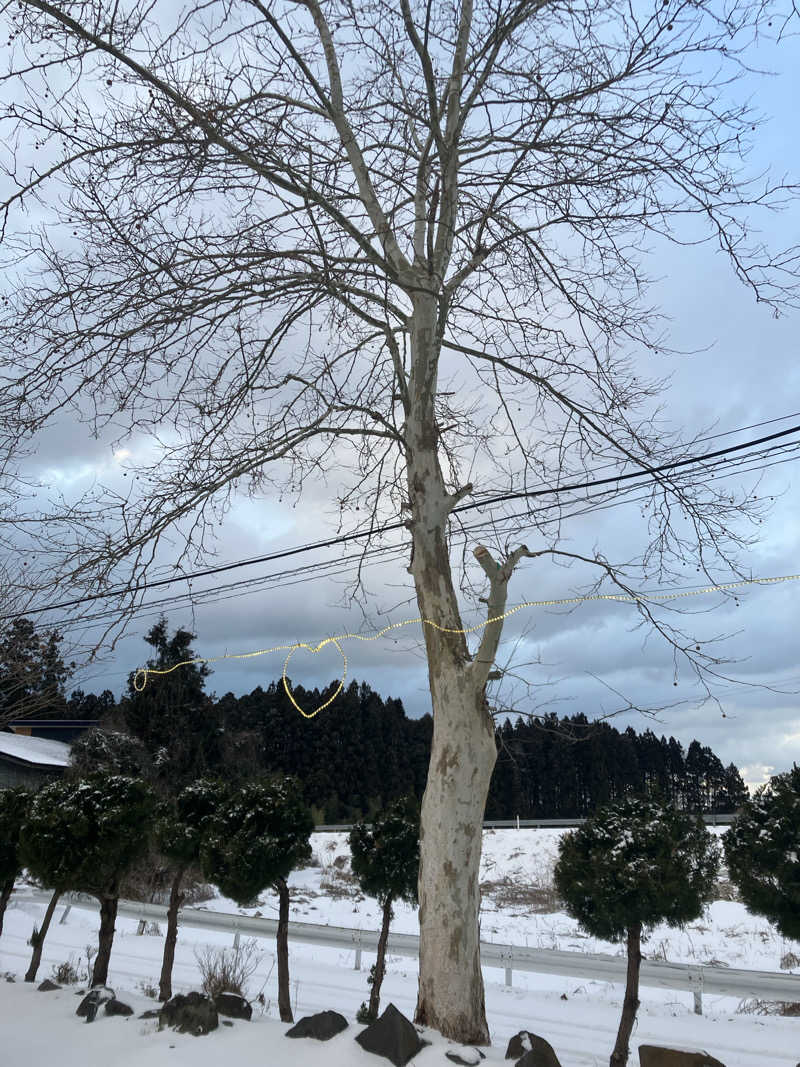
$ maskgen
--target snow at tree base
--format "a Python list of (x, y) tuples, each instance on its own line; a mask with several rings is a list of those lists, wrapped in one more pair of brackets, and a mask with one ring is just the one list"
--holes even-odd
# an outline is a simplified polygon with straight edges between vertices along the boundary
[[(288, 1025), (278, 1022), (274, 941), (270, 937), (257, 944), (263, 957), (247, 988), (255, 1010), (252, 1023), (237, 1021), (202, 1038), (156, 1030), (154, 1021), (101, 1017), (91, 1027), (75, 1016), (75, 985), (48, 995), (21, 981), (30, 953), (27, 940), (45, 905), (26, 903), (23, 885), (14, 896), (0, 943), (0, 973), (13, 972), (17, 983), (0, 983), (0, 1015), (4, 1055), (10, 1064), (58, 1062), (59, 1067), (217, 1067), (221, 1061), (249, 1067), (373, 1067), (383, 1062), (356, 1046), (355, 1012), (368, 995), (367, 976), (374, 957), (364, 952), (361, 971), (354, 970), (354, 953), (290, 942), (292, 1007), (295, 1019), (327, 1009), (339, 1010), (349, 1022), (348, 1030), (326, 1044), (284, 1039)], [(484, 968), (492, 1046), (484, 1049), (487, 1067), (502, 1063), (507, 1041), (520, 1030), (529, 1029), (553, 1044), (563, 1067), (605, 1067), (618, 1027), (623, 988), (585, 979), (513, 972), (513, 987), (505, 987), (503, 970)], [(551, 875), (563, 830), (484, 831), (481, 930), (483, 940), (581, 952), (617, 953), (621, 946), (586, 935), (577, 922), (556, 908)], [(694, 1014), (691, 994), (643, 986), (629, 1065), (638, 1067), (636, 1049), (641, 1042), (705, 1049), (728, 1067), (794, 1067), (800, 1059), (800, 1018), (740, 1012), (738, 1000), (705, 994), (702, 1017)], [(719, 899), (683, 930), (657, 925), (642, 947), (645, 957), (691, 963), (712, 963), (779, 972), (791, 952), (800, 962), (800, 944), (781, 937), (766, 920), (750, 915), (741, 903)], [(378, 930), (382, 918), (379, 903), (361, 893), (349, 869), (347, 834), (312, 834), (313, 864), (290, 875), (291, 920)], [(158, 985), (164, 933), (137, 936), (137, 920), (118, 917), (108, 983), (138, 1014), (156, 1005), (141, 989)], [(51, 968), (70, 959), (85, 973), (86, 946), (97, 946), (97, 916), (74, 907), (63, 925), (59, 907), (46, 943), (40, 977), (51, 977)], [(232, 935), (180, 927), (172, 985), (176, 993), (200, 988), (196, 951), (207, 945), (231, 948)], [(416, 962), (389, 954), (381, 1001), (412, 1017), (416, 995)], [(212, 910), (277, 917), (277, 894), (267, 891), (253, 908), (238, 909), (233, 901), (215, 895), (201, 905)], [(448, 1067), (443, 1051), (456, 1047), (429, 1031), (424, 1036), (433, 1042), (412, 1061), (413, 1067)], [(404, 934), (418, 931), (415, 908), (396, 900), (392, 929)], [(261, 991), (266, 999), (263, 1015), (256, 996)]]

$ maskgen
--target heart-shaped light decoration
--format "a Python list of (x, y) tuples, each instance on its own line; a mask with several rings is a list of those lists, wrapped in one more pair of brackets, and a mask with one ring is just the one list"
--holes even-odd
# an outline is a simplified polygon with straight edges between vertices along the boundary
[[(284, 662), (282, 674), (282, 678), (284, 689), (290, 701), (297, 711), (306, 719), (311, 719), (331, 704), (342, 691), (347, 673), (347, 658), (337, 638), (331, 637), (321, 641), (316, 647), (306, 643), (298, 643), (291, 648)], [(296, 651), (303, 648), (315, 655), (329, 644), (333, 644), (338, 650), (343, 660), (343, 669), (341, 679), (338, 686), (334, 692), (326, 701), (310, 712), (305, 711), (296, 701), (287, 677), (287, 672), (289, 664)]]

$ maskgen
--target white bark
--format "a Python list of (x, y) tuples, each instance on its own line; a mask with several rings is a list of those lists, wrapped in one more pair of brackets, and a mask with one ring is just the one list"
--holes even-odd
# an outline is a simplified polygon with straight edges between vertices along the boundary
[[(419, 890), (420, 970), (416, 1021), (463, 1043), (485, 1044), (489, 1042), (479, 950), (479, 875), (482, 819), (496, 755), (493, 723), (487, 706), (485, 689), (503, 623), (493, 623), (486, 627), (475, 661), (471, 660), (462, 626), (447, 548), (446, 522), (456, 497), (446, 492), (439, 463), (431, 407), (435, 395), (437, 303), (432, 296), (417, 297), (412, 324), (411, 404), (407, 428), (409, 497), (412, 508), (413, 559), (411, 565), (421, 617), (436, 624), (424, 626), (434, 724), (430, 767), (422, 805)], [(488, 619), (497, 617), (505, 609), (507, 581), (523, 550), (519, 550), (501, 567), (485, 549), (475, 554), (490, 580)]]

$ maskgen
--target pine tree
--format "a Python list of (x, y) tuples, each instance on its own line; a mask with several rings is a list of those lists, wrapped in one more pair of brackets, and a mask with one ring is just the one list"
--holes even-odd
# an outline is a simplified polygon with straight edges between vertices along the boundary
[(157, 653), (147, 661), (146, 667), (154, 672), (165, 671), (169, 673), (149, 675), (144, 688), (136, 689), (136, 672), (129, 675), (127, 695), (121, 706), (127, 729), (142, 742), (151, 756), (158, 778), (172, 790), (197, 778), (216, 771), (220, 761), (220, 734), (218, 717), (212, 701), (205, 691), (205, 681), (210, 672), (206, 664), (186, 662), (196, 658), (191, 645), (196, 635), (179, 628), (170, 638), (166, 619), (162, 617), (151, 629), (144, 639)]
[(76, 781), (59, 781), (44, 787), (35, 796), (21, 836), (21, 855), (32, 874), (54, 890), (48, 915), (34, 946), (34, 955), (26, 980), (33, 981), (41, 954), (41, 949), (58, 895), (68, 890), (84, 892), (96, 896), (100, 903), (99, 945), (93, 968), (92, 985), (103, 985), (107, 979), (121, 880), (146, 850), (150, 833), (154, 802), (150, 788), (140, 779), (98, 774)]
[(305, 804), (297, 781), (287, 778), (273, 782), (267, 781), (245, 785), (230, 797), (211, 820), (201, 850), (201, 862), (206, 877), (241, 906), (252, 902), (264, 888), (272, 885), (279, 897), (279, 917), (277, 933), (278, 999), (280, 1017), (283, 1022), (293, 1022), (289, 990), (288, 945), (289, 893), (287, 881), (292, 869), (311, 858), (309, 838), (314, 826), (311, 812)]
[(228, 788), (220, 781), (200, 779), (183, 788), (174, 798), (162, 804), (157, 813), (155, 825), (155, 842), (160, 851), (171, 863), (173, 873), (167, 919), (167, 927), (160, 979), (159, 996), (163, 1002), (172, 996), (171, 980), (178, 929), (178, 912), (185, 898), (181, 888), (184, 876), (188, 867), (199, 862), (201, 849), (205, 835), (213, 818), (228, 795)]
[(642, 933), (661, 922), (678, 927), (698, 917), (711, 894), (719, 860), (717, 845), (701, 821), (648, 799), (628, 798), (602, 809), (578, 829), (562, 836), (554, 876), (555, 886), (566, 903), (566, 909), (591, 935), (615, 942), (626, 941), (628, 967), (623, 1011), (609, 1067), (626, 1067), (630, 1036), (639, 1004), (638, 996)]
[(730, 876), (748, 909), (773, 921), (784, 938), (800, 939), (800, 767), (795, 763), (790, 771), (771, 778), (769, 782), (757, 790), (753, 798), (745, 801), (739, 814), (723, 838), (725, 857)]
[(93, 773), (148, 778), (152, 775), (152, 766), (150, 757), (141, 740), (126, 733), (100, 729), (91, 729), (74, 740), (70, 749), (70, 765), (68, 773), (70, 777), (77, 778), (84, 777)]
[(22, 788), (0, 789), (0, 935), (2, 934), (5, 911), (17, 878), (24, 866), (20, 852), (20, 836), (27, 817), (32, 799), (32, 793)]
[(355, 825), (349, 835), (353, 872), (363, 893), (376, 898), (382, 909), (382, 924), (379, 938), (376, 963), (371, 978), (370, 1000), (366, 1015), (369, 1020), (377, 1018), (379, 1011), (380, 991), (385, 971), (385, 956), (394, 900), (401, 899), (416, 905), (419, 867), (419, 810), (413, 798), (402, 798), (389, 805), (382, 813), (376, 815), (369, 826), (362, 822)]

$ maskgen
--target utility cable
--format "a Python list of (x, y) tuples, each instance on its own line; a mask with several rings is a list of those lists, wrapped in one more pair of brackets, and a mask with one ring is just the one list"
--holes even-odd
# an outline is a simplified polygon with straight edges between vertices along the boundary
[[(210, 576), (252, 565), (274, 561), (355, 541), (406, 528), (405, 521), (398, 521), (363, 531), (357, 531), (320, 541), (282, 550), (246, 560), (241, 560), (187, 574), (175, 575), (139, 584), (134, 587), (126, 586), (91, 594), (50, 605), (26, 610), (26, 617), (48, 611), (61, 610), (94, 601)], [(534, 499), (624, 482), (651, 476), (640, 485), (656, 480), (652, 476), (706, 462), (797, 433), (800, 429), (800, 423), (786, 429), (732, 446), (695, 456), (605, 478), (545, 488), (508, 493), (456, 506), (450, 514), (461, 513), (513, 500)], [(18, 616), (14, 613), (0, 616), (0, 621), (6, 621)]]
[[(339, 574), (352, 569), (352, 565), (372, 566), (392, 558), (400, 558), (407, 550), (407, 542), (397, 544), (373, 547), (335, 560), (330, 559), (210, 587), (198, 591), (192, 590), (141, 604), (129, 614), (138, 616), (159, 614), (174, 605), (189, 603), (195, 606), (255, 593), (266, 584), (280, 581), (282, 588)], [(648, 493), (633, 495), (643, 487), (638, 483), (612, 496), (613, 490), (604, 489), (573, 502), (579, 506), (574, 510), (537, 520), (540, 527), (603, 511), (626, 504), (633, 505), (647, 499)], [(800, 442), (790, 442), (771, 447), (753, 455), (741, 456), (729, 462), (719, 460), (707, 476), (720, 479), (739, 474), (761, 471), (796, 459), (793, 455), (784, 455), (787, 448), (797, 451)], [(555, 506), (545, 504), (535, 511), (528, 509), (505, 515), (498, 519), (487, 519), (461, 527), (455, 536), (459, 539), (468, 535), (488, 531), (499, 534), (507, 524), (519, 519), (532, 517)], [(111, 608), (58, 624), (61, 631), (116, 617), (119, 613), (117, 608)], [(784, 453), (783, 458), (748, 466), (755, 459), (769, 457), (773, 452)], [(723, 464), (734, 469), (722, 471)]]

